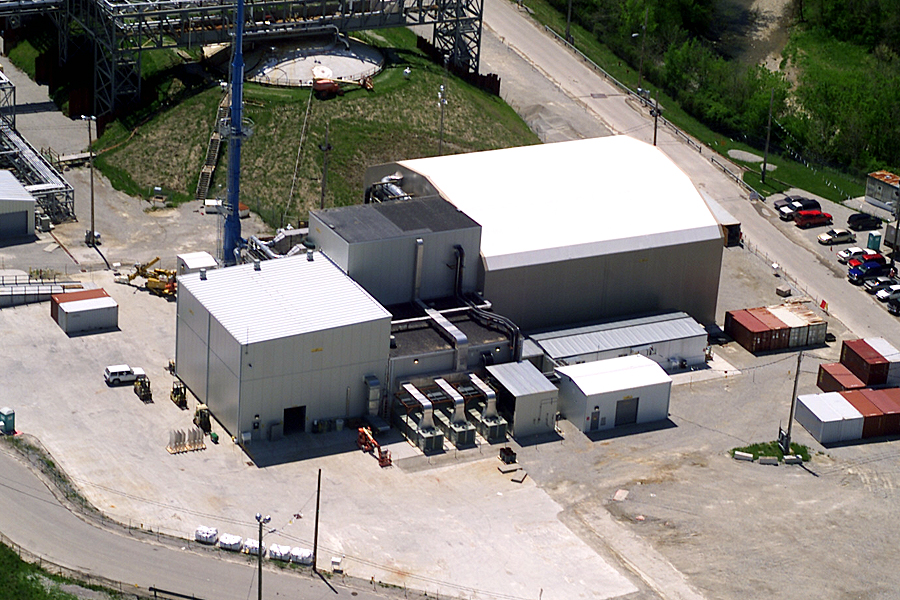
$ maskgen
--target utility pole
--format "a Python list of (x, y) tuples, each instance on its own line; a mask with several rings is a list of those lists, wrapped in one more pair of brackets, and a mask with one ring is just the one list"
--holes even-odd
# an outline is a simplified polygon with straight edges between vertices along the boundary
[(795, 413), (798, 383), (803, 351), (799, 351), (797, 358), (797, 362), (792, 394), (790, 414), (786, 433), (780, 429), (779, 434), (779, 441), (783, 454), (790, 454), (792, 425)]
[(570, 26), (571, 22), (572, 2), (574, 0), (568, 0), (567, 17), (566, 27), (565, 34), (565, 38), (566, 42), (571, 44)]
[(316, 501), (316, 514), (314, 530), (314, 540), (313, 557), (312, 570), (317, 573), (317, 560), (318, 552), (317, 553), (318, 544), (319, 515), (321, 484), (321, 468), (318, 471), (318, 477)]
[(263, 544), (262, 540), (263, 536), (263, 525), (268, 523), (271, 521), (271, 517), (267, 514), (264, 518), (260, 513), (256, 513), (256, 519), (259, 523), (258, 552), (258, 600), (262, 600), (262, 566)]
[(764, 159), (762, 164), (761, 181), (764, 185), (767, 171), (767, 160), (769, 148), (770, 137), (772, 117), (774, 94), (774, 87), (771, 91), (770, 100), (770, 104), (768, 118), (767, 132)]
[(86, 116), (82, 115), (81, 119), (87, 121), (89, 142), (88, 146), (90, 173), (91, 210), (90, 231), (85, 240), (88, 247), (95, 247), (96, 243), (95, 214), (94, 191), (94, 154), (92, 148), (92, 138), (91, 121), (96, 122), (96, 117), (92, 116)]
[(319, 149), (323, 152), (323, 171), (321, 187), (320, 209), (324, 209), (325, 205), (328, 158), (329, 152), (334, 148), (329, 144), (330, 121), (326, 123), (326, 132), (325, 143), (319, 145)]

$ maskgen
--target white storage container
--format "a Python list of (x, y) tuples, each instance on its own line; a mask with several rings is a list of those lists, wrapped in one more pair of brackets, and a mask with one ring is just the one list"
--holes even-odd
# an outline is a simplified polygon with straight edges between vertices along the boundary
[(272, 544), (269, 548), (268, 554), (270, 559), (285, 561), (290, 560), (291, 550), (290, 546), (276, 544)]
[(201, 543), (208, 544), (216, 544), (218, 537), (218, 532), (216, 528), (202, 526), (198, 526), (195, 532), (195, 540)]
[(296, 547), (291, 550), (290, 557), (291, 562), (304, 565), (312, 565), (313, 561), (313, 554), (310, 549)]
[(118, 328), (118, 305), (112, 297), (102, 297), (62, 303), (58, 308), (58, 324), (67, 334), (114, 329)]
[(243, 539), (239, 536), (231, 534), (223, 534), (219, 538), (218, 544), (220, 548), (231, 551), (240, 551), (242, 548)]

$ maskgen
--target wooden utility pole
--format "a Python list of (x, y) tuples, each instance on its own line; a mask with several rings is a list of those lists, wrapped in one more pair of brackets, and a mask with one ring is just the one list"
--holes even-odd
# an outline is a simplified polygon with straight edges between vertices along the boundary
[(317, 572), (317, 558), (318, 554), (317, 551), (318, 541), (319, 519), (320, 496), (321, 488), (321, 468), (318, 471), (318, 479), (316, 501), (316, 514), (314, 530), (314, 538), (313, 559), (312, 568), (314, 572)]
[(654, 127), (653, 142), (653, 146), (657, 146), (657, 140), (658, 120), (660, 112), (659, 107), (658, 99), (659, 93), (659, 89), (657, 89), (655, 100), (655, 105), (653, 110), (651, 111), (654, 118)]
[(790, 414), (786, 432), (779, 436), (779, 443), (784, 454), (790, 454), (792, 426), (795, 413), (797, 393), (798, 383), (802, 357), (803, 352), (799, 351), (797, 358), (797, 363), (792, 393)]
[(319, 149), (324, 153), (323, 162), (323, 172), (321, 186), (321, 190), (320, 209), (324, 209), (325, 204), (328, 158), (329, 152), (334, 148), (329, 144), (330, 121), (326, 123), (326, 132), (325, 143), (319, 145)]

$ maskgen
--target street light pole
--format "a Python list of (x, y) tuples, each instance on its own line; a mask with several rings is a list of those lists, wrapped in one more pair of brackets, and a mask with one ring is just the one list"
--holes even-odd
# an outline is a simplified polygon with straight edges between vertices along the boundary
[(262, 543), (263, 531), (263, 525), (268, 523), (271, 521), (271, 517), (267, 514), (264, 518), (260, 513), (256, 513), (256, 519), (259, 523), (258, 552), (258, 600), (262, 600), (262, 561), (263, 547)]
[(90, 171), (91, 210), (90, 231), (88, 236), (86, 236), (86, 242), (89, 247), (94, 247), (96, 242), (95, 235), (95, 221), (94, 198), (94, 166), (92, 146), (92, 137), (91, 122), (96, 121), (96, 117), (82, 115), (81, 119), (87, 121), (88, 131), (88, 136), (89, 142), (88, 147)]
[(441, 83), (438, 94), (440, 109), (440, 119), (439, 142), (439, 156), (442, 155), (443, 127), (444, 129), (444, 108), (447, 102), (445, 95), (445, 86)]
[(646, 34), (649, 12), (649, 6), (645, 11), (645, 17), (641, 34), (641, 53), (639, 71), (638, 93), (640, 94), (642, 88), (644, 59), (645, 55), (645, 46)]

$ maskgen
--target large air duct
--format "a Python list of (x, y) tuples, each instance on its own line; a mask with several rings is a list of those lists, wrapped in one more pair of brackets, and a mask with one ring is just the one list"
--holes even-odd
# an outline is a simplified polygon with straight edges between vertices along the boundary
[(424, 246), (424, 242), (423, 238), (416, 238), (416, 244), (414, 272), (414, 280), (413, 299), (414, 301), (419, 300), (423, 266)]
[(416, 401), (422, 406), (422, 415), (418, 423), (418, 429), (427, 431), (435, 429), (433, 413), (433, 406), (430, 400), (423, 394), (411, 383), (406, 383), (401, 387)]
[(496, 395), (495, 391), (476, 375), (472, 372), (469, 376), (472, 382), (486, 398), (486, 404), (485, 409), (481, 417), (486, 420), (499, 417), (496, 406)]
[(446, 394), (454, 401), (454, 409), (451, 418), (451, 422), (454, 424), (463, 424), (466, 422), (465, 411), (465, 401), (461, 394), (446, 381), (442, 378), (439, 378), (434, 381), (442, 390)]

